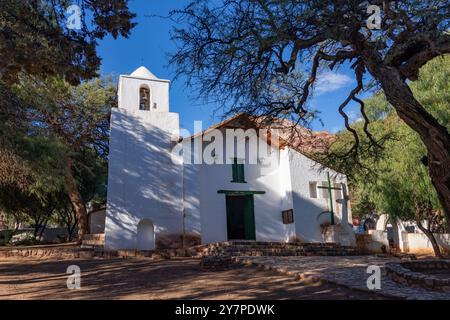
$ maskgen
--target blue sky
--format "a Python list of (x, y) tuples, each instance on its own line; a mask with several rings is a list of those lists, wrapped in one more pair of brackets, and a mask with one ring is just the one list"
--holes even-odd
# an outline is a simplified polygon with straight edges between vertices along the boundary
[[(168, 53), (173, 52), (176, 46), (170, 39), (170, 31), (174, 25), (173, 21), (150, 16), (155, 15), (166, 16), (170, 10), (180, 8), (190, 1), (182, 0), (133, 0), (129, 2), (131, 11), (137, 14), (135, 21), (139, 24), (131, 31), (131, 36), (127, 39), (120, 38), (116, 40), (108, 37), (99, 42), (98, 53), (102, 60), (101, 75), (111, 75), (129, 74), (141, 65), (145, 65), (153, 73), (160, 78), (172, 80), (175, 70), (168, 63)], [(323, 125), (318, 121), (314, 122), (312, 126), (314, 130), (326, 130), (334, 133), (343, 127), (344, 122), (337, 111), (338, 106), (345, 98), (355, 83), (349, 68), (345, 66), (335, 72), (327, 72), (320, 78), (316, 86), (315, 95), (311, 102), (313, 107), (320, 111)], [(196, 99), (196, 93), (186, 87), (182, 77), (171, 83), (170, 96), (170, 108), (172, 112), (176, 112), (180, 114), (181, 127), (193, 132), (193, 120), (202, 120), (204, 128), (221, 120), (220, 113), (212, 114), (217, 105), (207, 105)], [(355, 119), (359, 116), (354, 106), (350, 105), (347, 111), (350, 116)]]

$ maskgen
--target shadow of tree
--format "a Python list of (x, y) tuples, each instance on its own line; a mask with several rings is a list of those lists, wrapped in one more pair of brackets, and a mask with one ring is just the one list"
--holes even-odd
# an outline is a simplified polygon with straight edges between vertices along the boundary
[[(0, 299), (7, 299), (288, 299), (331, 299), (348, 298), (350, 291), (336, 286), (322, 284), (304, 285), (291, 278), (270, 272), (247, 268), (233, 269), (222, 271), (202, 271), (197, 259), (178, 259), (162, 261), (111, 259), (43, 261), (23, 259), (3, 262), (0, 263)], [(66, 270), (69, 265), (78, 265), (81, 269), (81, 290), (68, 290), (66, 284), (67, 277)], [(370, 295), (362, 295), (363, 298), (375, 298)]]
[(171, 151), (173, 144), (173, 136), (177, 133), (164, 130), (154, 125), (158, 121), (172, 121), (173, 114), (157, 113), (142, 111), (131, 112), (124, 110), (115, 109), (112, 114), (109, 170), (108, 185), (108, 199), (106, 223), (106, 244), (112, 248), (127, 249), (136, 249), (136, 242), (137, 224), (143, 219), (148, 218), (154, 224), (157, 235), (167, 233), (182, 234), (182, 166), (172, 161)]

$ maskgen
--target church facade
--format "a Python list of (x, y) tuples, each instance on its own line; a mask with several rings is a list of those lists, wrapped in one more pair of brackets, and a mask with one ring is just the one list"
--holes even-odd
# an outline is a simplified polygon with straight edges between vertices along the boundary
[(108, 189), (105, 229), (105, 248), (111, 249), (152, 250), (156, 248), (173, 247), (232, 240), (265, 241), (339, 242), (348, 245), (354, 245), (354, 235), (350, 225), (351, 211), (347, 204), (347, 180), (345, 175), (323, 167), (288, 143), (273, 142), (273, 136), (254, 127), (248, 115), (240, 114), (196, 134), (180, 138), (179, 115), (169, 111), (169, 81), (159, 79), (143, 66), (129, 75), (120, 76), (118, 90), (118, 107), (112, 111), (110, 145)]

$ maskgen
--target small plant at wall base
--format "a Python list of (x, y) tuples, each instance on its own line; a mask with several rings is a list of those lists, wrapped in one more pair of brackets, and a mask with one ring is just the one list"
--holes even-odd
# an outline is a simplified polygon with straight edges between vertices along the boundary
[(320, 227), (323, 235), (324, 234), (327, 232), (328, 228), (332, 226), (333, 225), (329, 222), (325, 222), (321, 224), (320, 223)]

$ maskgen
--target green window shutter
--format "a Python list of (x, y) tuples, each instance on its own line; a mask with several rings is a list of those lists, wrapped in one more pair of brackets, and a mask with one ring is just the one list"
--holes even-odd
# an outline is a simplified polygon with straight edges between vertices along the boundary
[(238, 181), (241, 182), (245, 182), (244, 168), (244, 164), (238, 164)]

